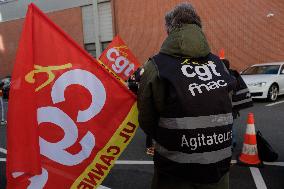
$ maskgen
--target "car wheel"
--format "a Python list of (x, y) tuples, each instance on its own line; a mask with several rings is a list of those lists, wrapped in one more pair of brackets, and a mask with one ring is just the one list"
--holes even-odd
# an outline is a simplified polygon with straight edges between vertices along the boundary
[(278, 92), (278, 88), (276, 84), (272, 84), (274, 85), (271, 85), (268, 91), (268, 96), (267, 97), (268, 101), (272, 101), (272, 102), (277, 100), (279, 90)]

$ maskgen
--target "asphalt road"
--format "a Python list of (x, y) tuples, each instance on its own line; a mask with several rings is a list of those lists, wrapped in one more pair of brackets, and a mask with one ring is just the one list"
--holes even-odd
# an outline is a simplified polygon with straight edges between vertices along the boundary
[[(266, 189), (284, 189), (284, 118), (283, 114), (284, 110), (284, 96), (278, 99), (279, 104), (271, 105), (271, 103), (259, 100), (254, 102), (254, 107), (248, 109), (241, 112), (241, 117), (235, 121), (234, 125), (236, 128), (237, 146), (234, 152), (233, 159), (236, 159), (242, 148), (243, 139), (246, 128), (247, 113), (250, 112), (254, 113), (255, 117), (255, 124), (256, 130), (260, 130), (265, 138), (270, 142), (271, 146), (279, 153), (279, 157), (277, 161), (277, 165), (266, 165), (262, 168), (256, 169), (257, 168), (242, 167), (235, 164), (232, 166), (230, 174), (230, 189)], [(152, 159), (145, 154), (145, 136), (141, 130), (139, 129), (131, 143), (122, 155), (117, 163), (111, 171), (107, 178), (104, 180), (103, 185), (112, 189), (145, 189), (150, 188), (153, 171)], [(5, 188), (6, 183), (5, 178), (5, 161), (2, 159), (6, 157), (1, 149), (6, 149), (6, 126), (0, 126), (0, 188), (1, 189)]]

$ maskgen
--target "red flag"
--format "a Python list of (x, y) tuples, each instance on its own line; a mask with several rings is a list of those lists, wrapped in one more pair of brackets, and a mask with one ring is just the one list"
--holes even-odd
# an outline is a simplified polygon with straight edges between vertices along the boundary
[(13, 72), (8, 113), (8, 120), (7, 189), (15, 189), (68, 188), (96, 188), (106, 176), (116, 160), (130, 141), (138, 127), (136, 101), (134, 95), (108, 72), (95, 60), (46, 17), (35, 5), (31, 4), (27, 14)]
[(137, 59), (130, 50), (120, 37), (117, 35), (108, 46), (108, 47), (102, 54), (99, 59), (102, 63), (106, 65), (109, 69), (124, 81), (128, 79), (140, 66), (140, 64)]

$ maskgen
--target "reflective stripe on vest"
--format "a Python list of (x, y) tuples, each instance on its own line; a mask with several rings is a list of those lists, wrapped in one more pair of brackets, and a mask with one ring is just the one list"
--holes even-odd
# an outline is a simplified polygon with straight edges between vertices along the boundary
[(233, 123), (233, 117), (231, 113), (226, 113), (228, 114), (224, 114), (205, 116), (194, 117), (174, 118), (160, 118), (159, 126), (163, 128), (172, 129), (191, 129), (204, 128), (220, 126), (228, 125)]
[(220, 150), (209, 152), (197, 153), (189, 154), (181, 152), (175, 151), (170, 151), (165, 148), (158, 143), (156, 141), (155, 146), (155, 151), (156, 151), (161, 155), (168, 159), (178, 163), (192, 163), (207, 164), (216, 163), (232, 156), (232, 152), (231, 147), (228, 147)]
[(242, 104), (243, 104), (247, 103), (252, 102), (252, 98), (248, 98), (250, 99), (246, 99), (236, 102), (232, 102), (232, 105), (235, 106)]

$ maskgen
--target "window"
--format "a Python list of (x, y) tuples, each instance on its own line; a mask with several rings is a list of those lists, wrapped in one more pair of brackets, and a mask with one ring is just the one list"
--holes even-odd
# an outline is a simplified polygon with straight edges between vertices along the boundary
[[(92, 55), (90, 56), (96, 57), (96, 47), (95, 43), (88, 43), (83, 46), (85, 46), (85, 50), (90, 54)], [(107, 42), (101, 42), (102, 52), (107, 48), (110, 42), (109, 41)]]
[(85, 46), (85, 50), (90, 54), (92, 55), (90, 56), (96, 57), (96, 47), (95, 43), (90, 43), (83, 45)]
[(102, 42), (102, 52), (107, 48), (110, 42), (108, 41), (106, 42)]
[(284, 72), (284, 65), (282, 65), (282, 67), (280, 71), (280, 74), (284, 74), (283, 70)]
[(253, 66), (249, 68), (242, 72), (243, 75), (248, 75), (265, 74), (278, 74), (278, 73), (280, 66), (278, 65), (255, 65), (257, 66)]

